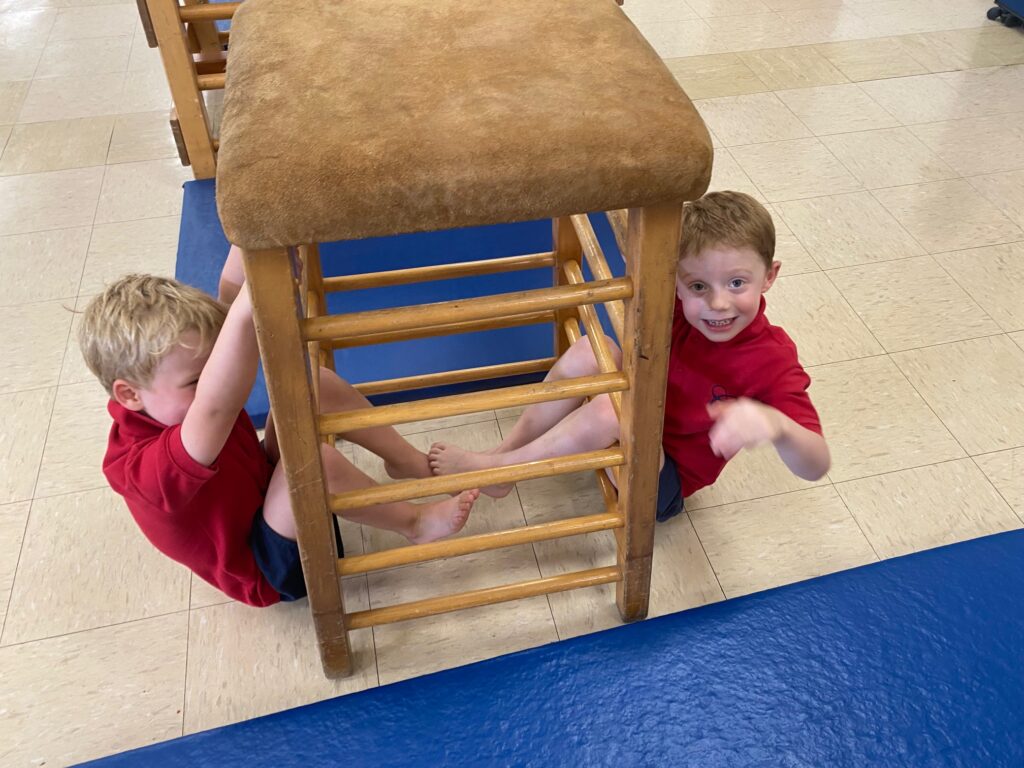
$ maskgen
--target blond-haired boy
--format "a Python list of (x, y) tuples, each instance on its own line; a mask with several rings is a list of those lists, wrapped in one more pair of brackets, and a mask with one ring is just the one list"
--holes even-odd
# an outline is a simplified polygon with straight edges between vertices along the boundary
[[(108, 410), (113, 420), (102, 470), (114, 490), (123, 496), (140, 529), (158, 549), (234, 599), (258, 607), (306, 595), (287, 484), (281, 467), (273, 422), (269, 417), (263, 445), (243, 407), (256, 378), (258, 351), (248, 290), (243, 286), (229, 310), (200, 291), (167, 278), (131, 274), (115, 282), (88, 304), (78, 334), (84, 359), (110, 396)], [(471, 490), (434, 504), (387, 503), (345, 513), (350, 520), (399, 532), (414, 542), (431, 541), (461, 530), (480, 491)], [(384, 458), (387, 472), (393, 477), (424, 477), (430, 474), (426, 455), (414, 448), (391, 427), (356, 430), (343, 436)], [(322, 458), (330, 492), (369, 487), (375, 483), (330, 446), (322, 446)], [(321, 406), (326, 410), (339, 411), (369, 406), (365, 398), (331, 371), (320, 371)]]
[[(683, 498), (714, 482), (729, 459), (743, 449), (770, 442), (789, 469), (802, 478), (816, 480), (827, 472), (831, 460), (817, 414), (806, 391), (811, 381), (798, 361), (796, 346), (782, 329), (768, 323), (763, 295), (779, 275), (780, 263), (774, 260), (775, 232), (769, 212), (749, 195), (729, 191), (712, 193), (684, 207), (667, 387), (657, 518), (664, 521), (681, 512)], [(619, 438), (619, 423), (607, 394), (589, 400), (569, 399), (528, 406), (502, 443), (489, 451), (476, 454), (446, 443), (435, 443), (428, 452), (432, 469), (437, 475), (511, 464), (608, 447)], [(557, 361), (546, 381), (590, 375), (600, 372), (588, 339), (581, 339)], [(491, 486), (482, 490), (492, 496), (505, 496), (512, 486)], [(618, 364), (622, 355), (609, 339)]]

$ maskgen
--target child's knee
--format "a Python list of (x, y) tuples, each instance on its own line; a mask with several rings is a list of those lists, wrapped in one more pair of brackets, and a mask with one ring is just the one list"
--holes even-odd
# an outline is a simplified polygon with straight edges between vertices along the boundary
[(606, 432), (615, 439), (618, 439), (619, 429), (619, 419), (610, 396), (606, 394), (602, 394), (594, 397), (591, 402), (591, 416), (601, 429)]
[[(584, 336), (572, 345), (562, 357), (563, 369), (568, 377), (577, 377), (591, 375), (599, 373), (600, 369), (589, 338)], [(606, 336), (605, 339), (612, 357), (618, 367), (621, 363), (621, 353), (614, 341)]]

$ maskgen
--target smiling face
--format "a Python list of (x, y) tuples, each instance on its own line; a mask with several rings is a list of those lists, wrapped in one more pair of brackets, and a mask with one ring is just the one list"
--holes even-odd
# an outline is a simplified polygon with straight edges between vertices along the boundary
[(757, 317), (761, 296), (772, 286), (781, 265), (775, 260), (769, 269), (760, 255), (753, 248), (719, 245), (706, 248), (698, 254), (681, 259), (677, 268), (676, 287), (686, 320), (712, 342), (724, 342), (733, 339)]

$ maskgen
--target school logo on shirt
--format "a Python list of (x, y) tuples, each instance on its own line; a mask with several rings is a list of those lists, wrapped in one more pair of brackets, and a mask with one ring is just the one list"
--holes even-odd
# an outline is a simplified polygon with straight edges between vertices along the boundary
[(736, 399), (736, 397), (727, 393), (724, 387), (720, 385), (713, 385), (711, 391), (712, 395), (709, 404), (716, 402)]

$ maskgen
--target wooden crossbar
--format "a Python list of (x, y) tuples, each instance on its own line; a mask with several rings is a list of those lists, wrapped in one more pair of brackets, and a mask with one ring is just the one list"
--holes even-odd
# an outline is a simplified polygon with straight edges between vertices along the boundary
[(492, 390), (439, 397), (428, 400), (379, 406), (322, 414), (317, 418), (320, 435), (340, 434), (371, 427), (391, 425), (537, 403), (621, 391), (628, 388), (627, 377), (623, 373), (617, 371), (590, 376), (534, 383)]
[(512, 316), (467, 322), (445, 323), (437, 325), (426, 325), (412, 329), (386, 332), (343, 338), (332, 339), (328, 344), (334, 349), (347, 348), (429, 337), (458, 334), (512, 327), (541, 324), (553, 322), (555, 315), (553, 311), (545, 311)]
[(617, 467), (625, 461), (621, 448), (613, 447), (608, 449), (501, 467), (399, 482), (329, 495), (329, 508), (336, 514), (349, 509), (357, 509), (378, 504), (403, 501), (500, 483), (511, 483), (551, 476), (589, 470), (602, 470), (606, 467)]
[(226, 20), (232, 18), (240, 6), (241, 2), (233, 2), (229, 3), (215, 3), (185, 6), (179, 7), (178, 12), (180, 20), (187, 23), (192, 22)]
[(623, 527), (623, 520), (620, 514), (607, 512), (507, 530), (404, 547), (363, 555), (340, 558), (338, 562), (338, 575), (346, 576), (478, 552), (618, 528)]
[(621, 581), (621, 571), (616, 565), (584, 571), (476, 590), (380, 608), (354, 612), (346, 616), (347, 629), (358, 629), (491, 604)]
[[(586, 214), (570, 216), (574, 228), (581, 244), (584, 255), (593, 275), (596, 280), (607, 280), (613, 277), (604, 254), (590, 220)], [(606, 309), (617, 339), (623, 339), (624, 320), (624, 304), (620, 301), (606, 302)]]
[(324, 278), (324, 291), (331, 292), (390, 286), (486, 274), (492, 274), (531, 269), (551, 266), (554, 262), (553, 252), (542, 253), (412, 268)]
[(307, 319), (302, 322), (303, 339), (319, 341), (336, 338), (415, 329), (423, 326), (499, 318), (629, 298), (633, 293), (632, 281), (628, 278), (617, 278), (610, 280), (596, 281), (576, 286), (561, 286), (406, 307), (393, 308)]
[[(599, 367), (604, 374), (619, 370), (612, 357), (606, 337), (594, 307), (589, 305), (579, 307), (580, 319), (583, 324)], [(584, 279), (579, 263), (571, 261), (564, 264), (564, 270), (570, 283), (575, 284), (583, 283)], [(611, 394), (612, 403), (617, 416), (621, 417), (621, 397), (617, 392)]]
[[(218, 73), (197, 75), (197, 80), (199, 88), (204, 91), (223, 89), (225, 86), (226, 75), (223, 71)], [(199, 7), (206, 7), (204, 6), (196, 6)]]
[(539, 359), (428, 374), (368, 382), (355, 385), (356, 390), (367, 396), (372, 395), (476, 381), (549, 371), (556, 361), (556, 357)]

